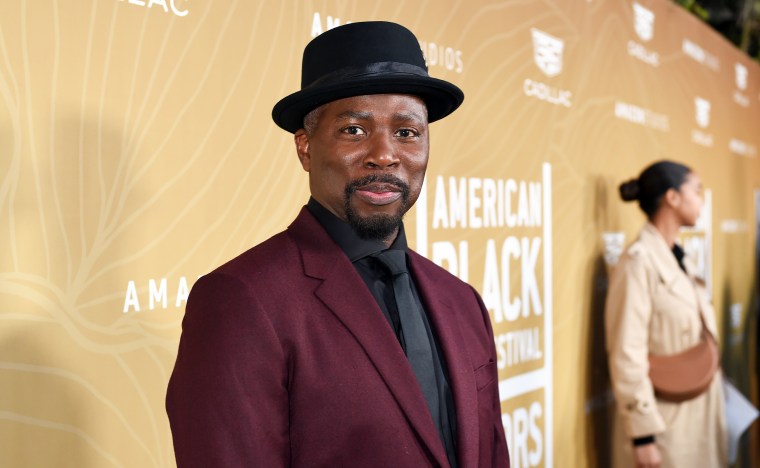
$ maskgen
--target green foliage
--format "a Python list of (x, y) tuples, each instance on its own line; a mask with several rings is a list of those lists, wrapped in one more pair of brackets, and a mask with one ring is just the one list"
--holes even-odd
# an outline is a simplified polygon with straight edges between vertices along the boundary
[(710, 15), (708, 11), (703, 7), (695, 0), (675, 0), (676, 4), (677, 3), (700, 18), (704, 21), (708, 21)]
[(760, 0), (672, 0), (677, 4), (693, 14), (715, 29), (738, 47), (756, 60), (760, 62)]

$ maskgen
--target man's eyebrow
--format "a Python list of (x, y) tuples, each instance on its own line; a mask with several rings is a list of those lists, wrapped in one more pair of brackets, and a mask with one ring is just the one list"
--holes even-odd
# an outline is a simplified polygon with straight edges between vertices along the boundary
[[(369, 111), (361, 111), (349, 110), (341, 113), (336, 116), (336, 120), (346, 119), (367, 120), (371, 119), (373, 117), (373, 113)], [(408, 121), (425, 122), (425, 118), (421, 115), (414, 112), (397, 112), (392, 115), (394, 120)]]
[(416, 113), (412, 112), (398, 112), (393, 114), (394, 121), (395, 120), (413, 121), (420, 122), (425, 122), (425, 119), (420, 115)]
[(366, 120), (372, 118), (372, 113), (365, 111), (358, 111), (348, 110), (337, 115), (335, 119), (344, 119), (351, 118), (359, 120)]

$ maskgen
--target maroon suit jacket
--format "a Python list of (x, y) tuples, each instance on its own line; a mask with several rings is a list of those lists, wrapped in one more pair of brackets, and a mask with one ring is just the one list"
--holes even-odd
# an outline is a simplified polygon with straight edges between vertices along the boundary
[[(305, 208), (289, 228), (203, 277), (194, 285), (188, 302), (176, 364), (167, 390), (167, 408), (179, 467), (407, 467), (448, 466), (445, 452), (414, 374), (387, 320), (350, 261)], [(488, 314), (475, 290), (417, 253), (410, 252), (411, 271), (446, 360), (456, 409), (458, 461), (462, 468), (509, 466), (508, 453), (502, 426), (494, 343)]]

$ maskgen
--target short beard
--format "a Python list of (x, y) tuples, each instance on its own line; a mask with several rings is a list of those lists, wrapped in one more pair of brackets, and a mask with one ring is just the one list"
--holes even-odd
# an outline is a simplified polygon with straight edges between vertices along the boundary
[[(410, 189), (408, 185), (400, 179), (390, 174), (374, 174), (352, 181), (346, 185), (344, 193), (344, 207), (348, 223), (359, 237), (365, 240), (384, 241), (394, 234), (401, 224), (404, 215), (408, 209), (408, 205)], [(396, 185), (401, 191), (401, 205), (395, 214), (381, 214), (364, 217), (360, 216), (350, 204), (351, 196), (358, 188), (376, 182)]]

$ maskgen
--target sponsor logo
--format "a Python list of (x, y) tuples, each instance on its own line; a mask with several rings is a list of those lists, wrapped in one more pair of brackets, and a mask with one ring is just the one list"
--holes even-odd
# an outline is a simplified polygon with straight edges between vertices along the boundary
[(627, 50), (629, 54), (633, 57), (638, 59), (645, 63), (654, 67), (658, 67), (660, 63), (659, 58), (659, 53), (650, 50), (633, 40), (629, 40), (627, 44)]
[(749, 143), (735, 138), (729, 140), (728, 148), (731, 152), (735, 154), (740, 156), (751, 157), (757, 157), (757, 148), (753, 145)]
[[(319, 12), (315, 12), (312, 17), (311, 33), (311, 37), (314, 38), (326, 31), (334, 28), (341, 25), (341, 19), (336, 17), (326, 16), (323, 23), (322, 16)], [(342, 24), (351, 24), (351, 21), (347, 21)]]
[[(634, 21), (634, 29), (639, 38), (646, 42), (650, 41), (653, 37), (654, 33), (654, 24), (655, 16), (652, 11), (635, 2), (633, 3)], [(660, 63), (659, 53), (651, 50), (639, 43), (630, 39), (627, 43), (627, 51), (629, 55), (653, 67), (658, 67)]]
[[(148, 280), (147, 284), (143, 283), (142, 287), (138, 287), (137, 282), (133, 280), (128, 281), (124, 295), (124, 300), (122, 312), (125, 314), (133, 312), (141, 312), (146, 308), (150, 310), (160, 309), (179, 308), (183, 307), (189, 296), (189, 292), (192, 285), (184, 275), (176, 279), (169, 279), (165, 277), (156, 279), (152, 278)], [(191, 277), (189, 281), (194, 281)]]
[(523, 91), (526, 96), (533, 97), (547, 102), (551, 104), (564, 106), (569, 108), (572, 104), (572, 92), (567, 90), (559, 89), (540, 82), (529, 79), (525, 79), (523, 85)]
[(716, 71), (720, 70), (720, 63), (718, 58), (714, 55), (710, 53), (697, 44), (688, 39), (685, 38), (682, 43), (682, 52), (694, 60)]
[(709, 126), (710, 120), (710, 115), (711, 103), (707, 100), (699, 97), (695, 97), (694, 101), (695, 105), (695, 119), (697, 123), (700, 127), (705, 128)]
[(748, 71), (744, 65), (740, 63), (735, 63), (735, 81), (738, 88), (742, 90), (746, 90), (747, 85)]
[(131, 5), (140, 6), (150, 9), (154, 7), (154, 6), (159, 7), (166, 13), (170, 13), (179, 17), (183, 17), (188, 15), (189, 11), (180, 7), (182, 5), (186, 4), (188, 0), (118, 0), (121, 2), (125, 2)]
[(668, 116), (639, 106), (621, 101), (615, 101), (614, 114), (616, 118), (650, 128), (662, 131), (669, 131), (669, 120)]
[[(734, 303), (729, 307), (730, 315), (730, 319), (731, 331), (729, 343), (732, 345), (738, 345), (745, 341), (743, 337), (744, 333), (742, 325), (743, 319), (743, 303)], [(723, 225), (728, 221), (733, 221), (739, 224), (738, 229), (733, 231), (722, 231), (725, 232), (747, 232), (747, 224), (745, 221), (733, 220), (726, 220), (721, 225), (721, 230), (723, 230)]]
[(749, 107), (750, 101), (749, 97), (741, 92), (742, 91), (746, 90), (748, 82), (748, 69), (742, 64), (737, 62), (735, 65), (735, 82), (738, 89), (734, 91), (733, 96), (734, 101), (739, 105), (745, 107)]
[[(462, 73), (464, 68), (463, 57), (463, 51), (456, 48), (427, 41), (420, 40), (420, 47), (428, 67), (438, 67), (458, 73)], [(342, 22), (340, 18), (322, 14), (318, 12), (314, 12), (312, 18), (310, 34), (312, 38), (316, 37), (324, 32), (344, 24), (351, 24), (351, 21)]]
[(420, 45), (428, 67), (442, 67), (449, 71), (453, 71), (457, 73), (462, 73), (463, 69), (462, 51), (454, 48), (445, 46), (432, 42), (420, 41)]
[[(534, 62), (541, 71), (548, 77), (555, 77), (561, 73), (563, 66), (564, 41), (538, 29), (532, 27), (531, 31), (534, 55)], [(568, 108), (572, 106), (572, 92), (532, 79), (528, 78), (523, 81), (523, 91), (526, 96), (536, 98), (554, 105), (559, 105)]]
[(540, 30), (533, 28), (531, 30), (533, 41), (534, 57), (534, 61), (537, 66), (546, 76), (551, 77), (558, 75), (562, 70), (563, 60), (564, 41)]
[[(706, 129), (710, 123), (710, 115), (711, 105), (710, 101), (700, 97), (695, 97), (694, 101), (695, 105), (695, 120), (699, 127)], [(707, 132), (697, 129), (693, 129), (691, 133), (692, 141), (697, 144), (702, 146), (709, 147), (713, 147), (713, 135)]]
[(625, 245), (625, 233), (617, 231), (602, 232), (602, 238), (604, 249), (603, 257), (606, 265), (611, 266), (616, 265), (624, 249)]
[(649, 41), (653, 38), (654, 32), (654, 28), (655, 14), (650, 10), (635, 2), (633, 3), (634, 19), (634, 28), (638, 36), (644, 41)]
[(720, 231), (724, 233), (739, 233), (748, 231), (748, 224), (746, 221), (738, 219), (726, 219), (720, 222)]

